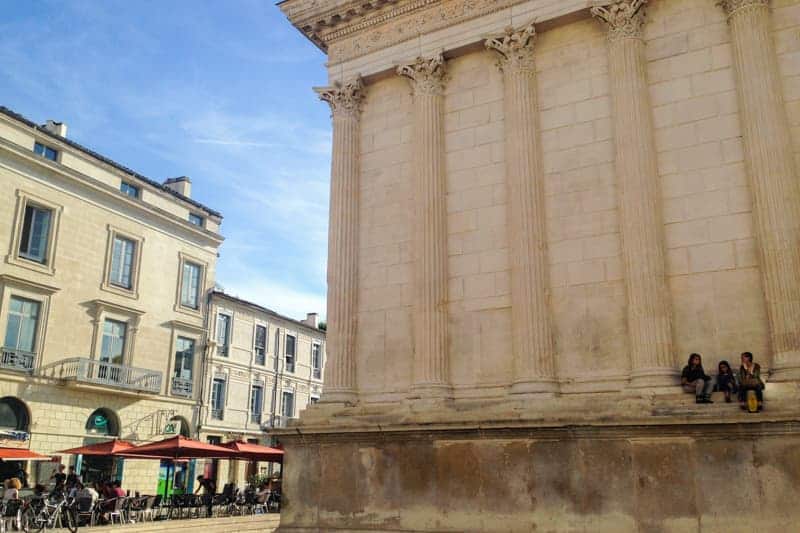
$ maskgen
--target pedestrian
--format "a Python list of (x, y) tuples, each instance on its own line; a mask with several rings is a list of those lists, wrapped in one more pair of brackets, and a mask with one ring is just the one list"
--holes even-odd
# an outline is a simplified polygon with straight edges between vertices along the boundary
[(739, 393), (739, 398), (740, 406), (743, 410), (747, 410), (747, 391), (754, 391), (757, 402), (757, 407), (756, 409), (759, 413), (763, 408), (763, 390), (765, 386), (760, 374), (760, 365), (754, 362), (752, 352), (743, 352), (741, 355), (741, 366), (739, 372), (739, 380), (740, 384)]
[(726, 404), (731, 402), (731, 396), (738, 393), (738, 388), (735, 374), (727, 361), (723, 360), (718, 363), (718, 374), (716, 380), (716, 386), (717, 390), (724, 393), (725, 400)]
[(206, 507), (207, 513), (207, 517), (212, 517), (212, 511), (213, 501), (216, 490), (216, 486), (214, 480), (210, 478), (205, 478), (201, 475), (197, 477), (198, 487), (195, 492), (196, 495), (203, 488), (203, 502)]
[(700, 354), (692, 353), (689, 357), (687, 365), (684, 368), (681, 375), (681, 384), (685, 392), (695, 392), (696, 403), (713, 403), (710, 397), (711, 392), (714, 387), (714, 383), (711, 377), (706, 374), (702, 366), (701, 358)]

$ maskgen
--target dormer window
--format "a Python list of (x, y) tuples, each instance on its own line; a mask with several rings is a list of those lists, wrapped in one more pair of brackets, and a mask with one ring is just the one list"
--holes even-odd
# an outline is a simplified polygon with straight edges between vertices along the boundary
[(52, 161), (57, 161), (58, 154), (57, 150), (43, 144), (36, 142), (34, 146), (34, 153)]
[(200, 227), (203, 227), (204, 223), (204, 219), (203, 217), (193, 213), (189, 213), (188, 218), (188, 220), (190, 223)]
[(127, 196), (134, 198), (139, 198), (140, 192), (139, 188), (136, 186), (126, 182), (121, 182), (120, 191)]

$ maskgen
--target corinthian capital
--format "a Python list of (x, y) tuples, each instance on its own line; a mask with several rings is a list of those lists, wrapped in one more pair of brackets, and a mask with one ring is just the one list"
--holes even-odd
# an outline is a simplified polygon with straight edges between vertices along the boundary
[(533, 21), (527, 25), (519, 29), (508, 27), (503, 35), (492, 38), (486, 40), (485, 45), (487, 49), (493, 50), (499, 54), (500, 58), (499, 65), (503, 70), (507, 69), (514, 70), (534, 70), (535, 66), (533, 50), (536, 38), (536, 33)]
[(593, 16), (602, 20), (608, 25), (608, 37), (609, 41), (614, 41), (629, 38), (642, 38), (642, 30), (644, 22), (644, 6), (648, 0), (618, 0), (604, 6), (596, 6), (591, 8), (591, 12)]
[(721, 6), (729, 17), (740, 10), (747, 8), (768, 7), (769, 3), (769, 0), (718, 0), (717, 5)]
[(427, 58), (419, 57), (412, 63), (398, 66), (397, 71), (398, 75), (409, 79), (415, 94), (442, 94), (447, 78), (443, 55), (440, 53), (432, 58)]
[(365, 94), (363, 82), (359, 75), (356, 78), (348, 82), (343, 83), (338, 81), (329, 87), (315, 88), (315, 92), (319, 95), (320, 99), (328, 103), (334, 116), (341, 115), (349, 115), (356, 116), (360, 113), (363, 100)]

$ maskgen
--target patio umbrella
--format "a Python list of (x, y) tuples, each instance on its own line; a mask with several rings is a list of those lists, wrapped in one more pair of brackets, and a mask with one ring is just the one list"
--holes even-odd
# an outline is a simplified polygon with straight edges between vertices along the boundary
[(112, 455), (134, 458), (170, 459), (174, 460), (200, 458), (210, 458), (225, 459), (234, 457), (235, 452), (229, 449), (180, 436), (176, 436), (164, 440), (133, 447), (113, 453)]
[(14, 461), (37, 460), (41, 461), (50, 460), (51, 457), (37, 453), (27, 449), (14, 448), (0, 447), (0, 460), (5, 461)]
[(278, 449), (256, 444), (248, 443), (240, 441), (231, 441), (221, 446), (236, 452), (235, 459), (242, 459), (252, 461), (282, 462), (284, 453), (283, 451)]
[(56, 453), (65, 454), (95, 456), (101, 456), (112, 455), (125, 450), (130, 449), (135, 447), (135, 445), (129, 442), (122, 440), (111, 440), (108, 441), (62, 450)]

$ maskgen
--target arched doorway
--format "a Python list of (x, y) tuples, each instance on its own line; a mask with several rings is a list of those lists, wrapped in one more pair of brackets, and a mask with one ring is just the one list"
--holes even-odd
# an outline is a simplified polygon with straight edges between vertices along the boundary
[[(27, 405), (16, 397), (7, 396), (0, 399), (0, 435), (7, 439), (14, 441), (26, 441), (28, 438), (31, 417)], [(24, 473), (24, 462), (20, 461), (2, 461), (0, 464), (0, 479), (6, 479), (10, 477), (20, 477), (23, 483), (27, 483), (27, 477)]]
[[(105, 441), (119, 437), (121, 425), (119, 418), (115, 411), (108, 408), (102, 407), (93, 411), (87, 419), (85, 425), (86, 436), (84, 440), (84, 444), (92, 444)], [(84, 483), (92, 483), (96, 481), (106, 480), (121, 479), (123, 462), (121, 458), (116, 458), (108, 456), (79, 456), (80, 472)]]

